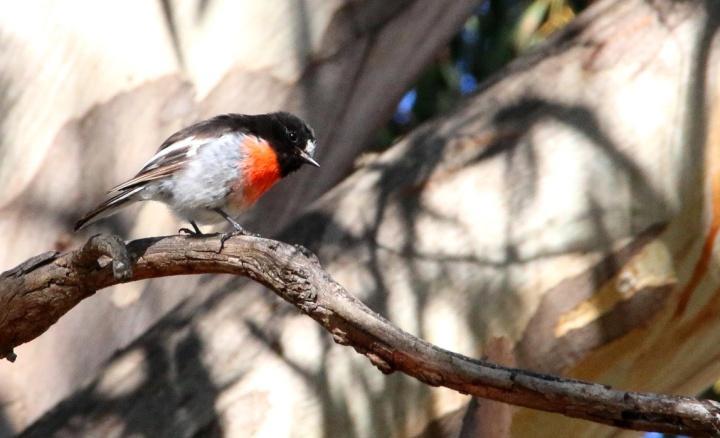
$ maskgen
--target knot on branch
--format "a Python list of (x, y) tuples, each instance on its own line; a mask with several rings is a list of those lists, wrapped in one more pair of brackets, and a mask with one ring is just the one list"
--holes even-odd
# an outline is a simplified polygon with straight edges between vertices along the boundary
[(95, 268), (99, 267), (98, 260), (101, 256), (108, 256), (112, 261), (113, 277), (118, 280), (127, 280), (131, 279), (133, 274), (131, 260), (126, 246), (122, 239), (115, 235), (105, 235), (99, 234), (91, 237), (75, 254), (74, 261), (77, 266), (87, 268)]
[[(573, 416), (607, 424), (638, 429), (717, 437), (720, 418), (720, 404), (686, 397), (621, 392), (606, 386), (511, 368), (475, 360), (439, 348), (401, 330), (350, 294), (324, 270), (314, 255), (302, 247), (251, 237), (230, 241), (221, 255), (215, 251), (217, 240), (212, 238), (196, 239), (173, 237), (150, 238), (125, 244), (119, 237), (110, 235), (94, 235), (77, 251), (61, 255), (51, 252), (35, 257), (0, 276), (0, 303), (4, 303), (4, 315), (0, 315), (0, 358), (15, 359), (12, 348), (38, 336), (73, 306), (96, 290), (129, 280), (193, 273), (230, 273), (247, 276), (265, 285), (320, 323), (339, 344), (351, 346), (366, 357), (383, 373), (403, 372), (433, 386), (445, 386), (460, 392)], [(112, 259), (113, 278), (100, 262), (101, 256)]]

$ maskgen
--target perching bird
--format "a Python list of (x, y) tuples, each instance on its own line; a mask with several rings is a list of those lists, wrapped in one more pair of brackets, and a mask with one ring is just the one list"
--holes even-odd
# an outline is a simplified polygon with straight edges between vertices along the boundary
[(179, 231), (195, 235), (203, 235), (197, 224), (210, 224), (227, 220), (240, 235), (246, 232), (234, 218), (247, 209), (278, 181), (307, 163), (319, 167), (313, 157), (316, 139), (312, 130), (303, 120), (289, 113), (278, 112), (259, 115), (226, 114), (196, 123), (173, 134), (161, 145), (159, 150), (143, 167), (136, 176), (110, 190), (111, 197), (79, 220), (74, 227), (76, 231), (97, 220), (115, 214), (118, 210), (135, 202), (153, 200), (165, 203), (181, 217), (189, 221), (194, 230), (184, 228)]

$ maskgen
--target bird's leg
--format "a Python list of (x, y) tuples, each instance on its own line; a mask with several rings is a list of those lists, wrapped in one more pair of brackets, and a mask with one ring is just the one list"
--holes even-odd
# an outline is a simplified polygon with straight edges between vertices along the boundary
[(235, 220), (221, 209), (217, 208), (213, 210), (220, 215), (233, 226), (234, 230), (233, 233), (240, 235), (246, 234), (246, 232), (242, 226)]
[(221, 237), (221, 243), (220, 252), (224, 247), (224, 243), (229, 239), (234, 236), (243, 235), (247, 235), (257, 237), (257, 235), (252, 233), (247, 232), (239, 223), (221, 209), (217, 208), (216, 209), (212, 209), (220, 215), (233, 226), (234, 230), (230, 232), (223, 233)]
[(190, 220), (192, 221), (189, 221), (192, 226), (194, 230), (194, 231), (187, 228), (181, 228), (177, 231), (180, 233), (186, 233), (191, 236), (202, 236), (204, 235), (201, 231), (196, 223), (197, 222)]

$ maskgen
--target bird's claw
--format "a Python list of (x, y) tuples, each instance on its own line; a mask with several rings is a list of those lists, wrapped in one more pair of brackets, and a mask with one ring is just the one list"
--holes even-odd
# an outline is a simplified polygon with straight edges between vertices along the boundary
[(246, 231), (242, 228), (238, 229), (236, 229), (232, 231), (224, 233), (221, 236), (221, 243), (220, 248), (218, 252), (222, 252), (224, 245), (226, 241), (233, 237), (238, 236), (247, 235)]
[(198, 233), (188, 228), (182, 227), (184, 228), (180, 228), (178, 231), (179, 234), (186, 234), (190, 236), (198, 236), (202, 234), (200, 233)]
[(218, 252), (220, 252), (223, 250), (225, 242), (231, 238), (237, 236), (260, 237), (260, 235), (255, 233), (250, 232), (242, 228), (232, 230), (221, 235), (221, 244), (220, 248)]

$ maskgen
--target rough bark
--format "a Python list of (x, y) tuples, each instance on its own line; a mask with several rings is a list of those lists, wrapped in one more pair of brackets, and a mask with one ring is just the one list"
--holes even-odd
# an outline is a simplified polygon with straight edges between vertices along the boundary
[[(315, 256), (302, 247), (255, 237), (242, 237), (223, 241), (220, 237), (172, 237), (137, 240), (125, 245), (115, 236), (96, 235), (76, 251), (61, 255), (54, 254), (35, 257), (0, 277), (0, 301), (5, 302), (6, 316), (0, 322), (0, 351), (12, 351), (12, 347), (33, 339), (76, 303), (99, 290), (123, 281), (202, 273), (227, 273), (249, 277), (264, 285), (305, 314), (313, 318), (331, 334), (336, 343), (352, 347), (385, 374), (400, 371), (429, 385), (447, 387), (463, 393), (626, 428), (699, 436), (720, 435), (720, 403), (683, 397), (617, 391), (603, 385), (545, 375), (473, 359), (441, 349), (401, 330), (366, 306), (333, 280), (321, 266)], [(24, 432), (23, 436), (80, 435), (97, 434), (92, 423), (67, 425), (64, 409), (72, 413), (73, 406), (67, 405), (57, 409), (49, 421), (41, 421)], [(125, 404), (124, 411), (115, 414), (126, 419), (135, 406)], [(181, 431), (182, 436), (194, 436), (200, 427), (196, 422), (193, 429)], [(177, 435), (175, 431), (159, 429), (158, 434)], [(92, 408), (83, 415), (94, 416)]]
[[(110, 5), (88, 0), (68, 4), (49, 1), (5, 5), (0, 23), (0, 181), (4, 181), (0, 197), (0, 266), (11, 266), (50, 247), (59, 250), (81, 243), (88, 235), (72, 235), (72, 221), (103, 197), (105, 190), (133, 174), (168, 134), (192, 121), (225, 112), (261, 112), (282, 109), (297, 112), (314, 126), (321, 144), (318, 157), (326, 164), (322, 173), (302, 172), (268, 197), (259, 208), (263, 216), (243, 219), (249, 229), (268, 235), (282, 227), (299, 208), (309, 203), (349, 171), (357, 154), (373, 139), (377, 129), (414, 77), (456, 31), (477, 1), (461, 0), (440, 3), (433, 0), (381, 1), (374, 0), (300, 1), (129, 1)], [(173, 280), (121, 286), (82, 305), (35, 343), (21, 348), (24, 366), (0, 365), (0, 402), (5, 408), (0, 420), (0, 435), (23, 427), (84, 382), (118, 348), (127, 344), (195, 289), (196, 285)], [(104, 228), (128, 236), (168, 234), (179, 226), (162, 207), (148, 206), (103, 223), (88, 234)]]
[[(533, 54), (512, 64), (454, 113), (428, 124), (365, 166), (314, 204), (281, 235), (283, 240), (308, 245), (336, 280), (402, 329), (448, 350), (476, 358), (500, 349), (519, 367), (599, 382), (630, 390), (694, 395), (718, 376), (720, 285), (715, 245), (720, 227), (720, 150), (720, 42), (717, 35), (720, 5), (717, 1), (599, 0), (564, 32)], [(385, 377), (350, 353), (329, 343), (314, 326), (268, 297), (261, 288), (217, 280), (203, 284), (209, 300), (200, 291), (105, 367), (96, 384), (68, 401), (60, 416), (45, 419), (79, 427), (135, 432), (202, 427), (205, 432), (287, 435), (428, 436), (453, 429), (439, 420), (463, 410), (469, 398), (395, 375)], [(618, 430), (521, 409), (493, 418), (508, 423), (486, 428), (520, 436), (610, 436)], [(455, 416), (470, 426), (478, 408)], [(167, 415), (146, 415), (159, 405)], [(117, 416), (133, 405), (132, 416)]]

